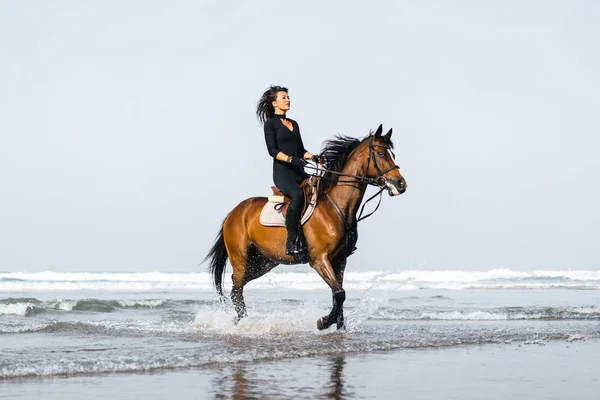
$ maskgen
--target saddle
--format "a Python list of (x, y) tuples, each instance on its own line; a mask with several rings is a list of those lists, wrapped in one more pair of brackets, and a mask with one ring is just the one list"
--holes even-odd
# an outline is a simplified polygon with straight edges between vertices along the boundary
[[(275, 186), (271, 186), (272, 191), (272, 195), (268, 197), (268, 200), (261, 212), (260, 219), (261, 224), (267, 226), (285, 226), (285, 219), (287, 215), (287, 211), (289, 206), (290, 198), (284, 194)], [(317, 186), (312, 182), (311, 178), (307, 178), (299, 185), (303, 190), (305, 199), (304, 204), (304, 208), (302, 212), (301, 224), (304, 224), (311, 216), (316, 206)]]

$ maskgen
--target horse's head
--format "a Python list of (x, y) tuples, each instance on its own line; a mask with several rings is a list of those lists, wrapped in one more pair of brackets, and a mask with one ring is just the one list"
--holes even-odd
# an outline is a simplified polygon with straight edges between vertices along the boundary
[(406, 191), (407, 184), (394, 160), (393, 148), (393, 144), (391, 140), (392, 132), (392, 128), (384, 135), (382, 134), (384, 126), (380, 125), (374, 134), (371, 135), (360, 144), (365, 147), (364, 152), (366, 159), (366, 165), (364, 173), (366, 177), (374, 179), (380, 187), (387, 188), (389, 196), (400, 195)]
[[(366, 138), (362, 139), (339, 135), (334, 139), (326, 141), (321, 154), (326, 161), (327, 169), (319, 185), (318, 194), (320, 199), (340, 182), (338, 178), (341, 176), (354, 178), (363, 184), (373, 184), (388, 190), (390, 196), (400, 195), (405, 192), (407, 186), (405, 180), (401, 174), (398, 166), (394, 164), (393, 144), (391, 140), (392, 130), (384, 135), (382, 133), (383, 128), (381, 124), (376, 132), (369, 134)], [(355, 181), (344, 178), (341, 182), (347, 185)]]

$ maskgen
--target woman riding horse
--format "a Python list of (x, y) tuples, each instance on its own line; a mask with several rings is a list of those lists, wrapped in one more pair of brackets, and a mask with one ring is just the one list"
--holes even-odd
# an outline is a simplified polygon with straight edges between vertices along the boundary
[(295, 120), (287, 118), (286, 113), (290, 108), (290, 100), (287, 88), (279, 86), (270, 86), (263, 94), (257, 105), (256, 112), (258, 118), (264, 125), (265, 142), (269, 153), (273, 160), (273, 180), (278, 189), (291, 198), (286, 218), (287, 239), (286, 244), (286, 255), (302, 258), (307, 249), (302, 242), (301, 226), (300, 221), (304, 205), (304, 195), (300, 185), (309, 175), (304, 172), (305, 160), (312, 160), (318, 163), (320, 159), (318, 155), (313, 155), (304, 148), (298, 124)]
[[(392, 130), (383, 136), (381, 124), (375, 132), (362, 139), (339, 136), (325, 143), (322, 153), (328, 167), (317, 188), (317, 205), (303, 229), (308, 245), (308, 263), (318, 273), (331, 289), (333, 300), (331, 312), (317, 321), (318, 330), (326, 329), (335, 323), (339, 330), (344, 328), (343, 304), (345, 300), (343, 281), (347, 258), (352, 252), (357, 239), (357, 213), (368, 185), (372, 185), (387, 191), (390, 196), (400, 195), (406, 191), (406, 182), (394, 162), (393, 147), (391, 139)], [(280, 264), (297, 264), (298, 260), (284, 252), (285, 232), (284, 228), (264, 226), (260, 221), (261, 211), (267, 202), (266, 197), (252, 197), (242, 201), (228, 213), (222, 224), (214, 244), (205, 260), (210, 260), (209, 270), (216, 290), (223, 297), (223, 280), (228, 259), (233, 269), (231, 299), (237, 313), (236, 321), (245, 316), (244, 286), (249, 282), (262, 276)]]

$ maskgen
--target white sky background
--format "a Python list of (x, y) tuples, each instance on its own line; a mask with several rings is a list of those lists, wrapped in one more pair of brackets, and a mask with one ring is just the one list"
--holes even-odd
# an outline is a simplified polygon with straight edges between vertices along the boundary
[(293, 102), (289, 116), (298, 120), (306, 147), (313, 152), (337, 132), (361, 138), (381, 123), (394, 129), (397, 161), (409, 185), (406, 194), (391, 199), (386, 194), (379, 212), (359, 225), (359, 250), (349, 260), (349, 270), (440, 269), (487, 270), (492, 268), (531, 269), (600, 269), (600, 158), (599, 119), (600, 101), (600, 1), (368, 1), (6, 1), (0, 2), (0, 271), (204, 271), (206, 266), (198, 266), (213, 242), (223, 218), (241, 199), (269, 194), (272, 162), (264, 144), (263, 132), (254, 115), (255, 103), (269, 84), (287, 85)]

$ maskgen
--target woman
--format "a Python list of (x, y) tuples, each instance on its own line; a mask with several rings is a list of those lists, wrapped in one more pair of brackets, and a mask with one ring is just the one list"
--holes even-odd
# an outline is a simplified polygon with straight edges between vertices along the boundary
[(287, 238), (286, 245), (286, 255), (295, 256), (302, 256), (306, 249), (302, 242), (300, 219), (304, 204), (304, 196), (299, 184), (310, 175), (305, 173), (303, 168), (307, 164), (306, 160), (320, 161), (320, 157), (305, 150), (297, 121), (287, 118), (286, 113), (290, 108), (290, 101), (287, 88), (279, 86), (271, 86), (263, 94), (257, 105), (256, 112), (258, 118), (264, 125), (265, 140), (269, 154), (273, 157), (273, 179), (275, 184), (283, 193), (291, 198), (286, 219)]

